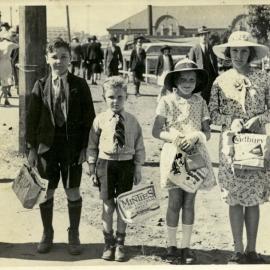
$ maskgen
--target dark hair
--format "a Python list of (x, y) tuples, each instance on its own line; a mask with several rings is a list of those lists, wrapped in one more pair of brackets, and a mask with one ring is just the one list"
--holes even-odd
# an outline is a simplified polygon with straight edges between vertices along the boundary
[[(254, 48), (255, 47), (248, 47), (250, 52), (248, 59), (248, 61), (246, 62), (250, 63), (256, 56), (256, 52)], [(227, 47), (224, 52), (224, 54), (227, 58), (231, 59), (230, 50), (231, 47)]]
[(111, 37), (110, 40), (110, 41), (115, 42), (117, 42), (117, 39), (115, 37)]
[(79, 41), (78, 37), (73, 37), (72, 40), (76, 40), (76, 42), (80, 42)]
[[(195, 72), (196, 76), (196, 85), (193, 91), (192, 90), (193, 95), (195, 93), (201, 92), (202, 91), (202, 87), (206, 87), (203, 85), (208, 81), (208, 77), (207, 80), (202, 77), (202, 74), (195, 71), (192, 72)], [(181, 73), (174, 73), (172, 77), (172, 88), (177, 88), (176, 80), (178, 79)], [(189, 71), (182, 71), (185, 72), (191, 72)]]
[(56, 50), (54, 49), (61, 48), (65, 48), (69, 53), (70, 54), (71, 54), (71, 50), (69, 44), (66, 42), (62, 40), (57, 39), (55, 40), (51, 43), (48, 44), (47, 49), (47, 53), (52, 53)]
[(5, 27), (5, 28), (7, 31), (11, 28), (9, 24), (7, 22), (3, 22), (5, 23), (2, 23), (0, 27)]

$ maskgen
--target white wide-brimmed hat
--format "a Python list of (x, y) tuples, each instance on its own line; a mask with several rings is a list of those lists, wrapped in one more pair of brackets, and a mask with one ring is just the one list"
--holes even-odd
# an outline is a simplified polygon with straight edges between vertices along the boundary
[(175, 88), (177, 87), (175, 81), (175, 77), (176, 75), (186, 71), (194, 71), (197, 75), (198, 81), (196, 85), (196, 87), (193, 92), (197, 92), (198, 89), (202, 90), (203, 88), (207, 86), (208, 82), (208, 74), (206, 70), (198, 68), (197, 64), (189, 59), (188, 58), (184, 58), (176, 63), (173, 71), (168, 72), (164, 80), (164, 86), (165, 86), (167, 90), (172, 91), (174, 87)]
[(249, 32), (243, 31), (234, 31), (230, 36), (227, 43), (216, 45), (212, 48), (217, 57), (221, 58), (222, 59), (228, 59), (228, 58), (225, 54), (225, 50), (229, 47), (253, 47), (255, 51), (255, 55), (251, 61), (259, 60), (266, 56), (269, 50), (267, 46), (260, 44), (256, 43)]

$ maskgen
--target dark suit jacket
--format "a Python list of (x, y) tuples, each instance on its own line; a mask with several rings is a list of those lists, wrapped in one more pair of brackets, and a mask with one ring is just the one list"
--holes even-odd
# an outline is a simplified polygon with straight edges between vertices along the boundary
[[(205, 68), (203, 65), (203, 53), (200, 44), (196, 44), (198, 45), (193, 46), (190, 51), (189, 54), (189, 59), (193, 61), (197, 64), (198, 68), (205, 69)], [(213, 52), (212, 48), (209, 44), (208, 46), (208, 50), (209, 54), (208, 54), (210, 62), (212, 66), (214, 71), (213, 74), (209, 74), (209, 79), (213, 81), (218, 75), (218, 69), (217, 58)], [(210, 72), (209, 70), (206, 71)]]
[(104, 62), (105, 64), (105, 69), (107, 74), (111, 72), (112, 70), (112, 73), (118, 73), (118, 69), (119, 61), (123, 66), (123, 59), (120, 47), (119, 46), (115, 46), (115, 48), (114, 53), (111, 48), (112, 47), (108, 47), (105, 52)]
[(82, 59), (84, 62), (89, 61), (89, 59), (88, 55), (90, 43), (85, 43), (81, 45), (81, 55)]
[(74, 61), (81, 61), (82, 52), (81, 45), (78, 43), (72, 43), (70, 44), (71, 52), (71, 59), (72, 63)]
[[(67, 123), (66, 127), (69, 146), (72, 154), (71, 159), (74, 159), (74, 156), (78, 156), (81, 150), (87, 147), (89, 133), (95, 114), (90, 90), (85, 80), (69, 73), (67, 79), (69, 86), (69, 90), (66, 97), (67, 99)], [(55, 123), (52, 108), (51, 96), (52, 88), (52, 78), (50, 73), (47, 77), (37, 80), (30, 96), (30, 100), (26, 120), (26, 142), (37, 149), (39, 154), (41, 154), (49, 150), (54, 141), (55, 129)]]
[(88, 57), (90, 60), (94, 60), (94, 61), (98, 62), (102, 61), (103, 57), (102, 58), (101, 44), (96, 42), (93, 42), (88, 48)]
[[(163, 71), (164, 60), (163, 55), (162, 53), (161, 55), (159, 55), (157, 62), (155, 71), (155, 75), (161, 75)], [(171, 71), (173, 70), (174, 66), (173, 60), (171, 55), (167, 55), (169, 56), (170, 70)]]
[(145, 50), (141, 48), (138, 56), (136, 49), (133, 49), (131, 53), (130, 60), (130, 67), (131, 71), (137, 72), (140, 73), (144, 73), (145, 69), (145, 64), (146, 54)]

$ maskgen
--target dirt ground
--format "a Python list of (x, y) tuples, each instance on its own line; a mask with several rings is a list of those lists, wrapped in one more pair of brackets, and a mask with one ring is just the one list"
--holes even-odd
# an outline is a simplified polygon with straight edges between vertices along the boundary
[[(103, 246), (101, 219), (101, 202), (98, 197), (98, 190), (91, 185), (87, 173), (87, 168), (85, 164), (81, 188), (83, 200), (83, 207), (80, 231), (84, 253), (77, 257), (71, 257), (67, 254), (66, 247), (68, 222), (66, 201), (62, 186), (57, 191), (55, 198), (54, 225), (55, 229), (55, 246), (49, 254), (43, 255), (37, 254), (35, 250), (37, 243), (40, 239), (42, 231), (38, 208), (37, 206), (32, 210), (23, 209), (11, 189), (12, 182), (22, 164), (24, 157), (18, 154), (19, 115), (18, 110), (18, 98), (15, 92), (10, 100), (13, 106), (7, 108), (0, 105), (0, 193), (1, 199), (0, 205), (2, 210), (0, 216), (0, 266), (92, 266), (96, 265), (103, 266), (115, 266), (119, 264), (115, 262), (104, 262), (100, 257)], [(163, 258), (166, 252), (166, 237), (165, 214), (167, 203), (167, 192), (159, 188), (159, 158), (162, 142), (155, 139), (150, 135), (155, 114), (156, 97), (159, 91), (157, 86), (143, 84), (141, 88), (142, 97), (135, 97), (133, 87), (130, 83), (128, 90), (129, 94), (126, 109), (136, 115), (143, 128), (146, 150), (146, 161), (142, 171), (143, 181), (147, 183), (152, 182), (156, 185), (160, 199), (161, 209), (160, 213), (143, 224), (129, 225), (127, 231), (126, 243), (128, 254), (128, 261), (120, 265), (155, 265), (167, 266), (171, 264)], [(227, 264), (227, 259), (231, 256), (233, 248), (228, 216), (228, 206), (221, 201), (218, 186), (209, 191), (199, 191), (196, 200), (196, 217), (191, 247), (196, 255), (198, 265), (220, 265)], [(257, 246), (258, 251), (262, 254), (268, 263), (270, 263), (270, 204), (266, 203), (261, 208), (261, 218)], [(219, 132), (213, 132), (208, 146), (216, 173), (218, 164), (217, 149)], [(91, 86), (96, 113), (101, 112), (105, 107), (101, 94), (101, 86)], [(181, 243), (181, 226), (179, 226), (177, 236), (179, 247)], [(172, 264), (180, 264), (177, 259)]]

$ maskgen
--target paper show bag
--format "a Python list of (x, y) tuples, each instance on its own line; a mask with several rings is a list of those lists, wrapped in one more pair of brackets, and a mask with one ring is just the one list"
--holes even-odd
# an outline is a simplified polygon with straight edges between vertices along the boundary
[(28, 164), (24, 164), (20, 170), (20, 171), (13, 183), (12, 188), (14, 192), (24, 208), (31, 209), (33, 208), (35, 204), (40, 203), (41, 203), (45, 200), (46, 196), (46, 192), (48, 187), (48, 181), (45, 179), (41, 178), (39, 174), (35, 168), (31, 168)]
[(208, 172), (208, 168), (207, 168), (204, 160), (200, 153), (187, 154), (183, 151), (179, 150), (178, 147), (171, 143), (165, 143), (162, 150), (161, 155), (160, 163), (161, 171), (161, 184), (166, 182), (167, 179), (187, 192), (194, 193), (198, 190), (200, 186), (203, 182)]
[(127, 223), (139, 223), (147, 221), (151, 217), (159, 213), (160, 209), (160, 205), (158, 200), (155, 186), (152, 183), (147, 185), (143, 185), (136, 187), (130, 191), (120, 194), (117, 198), (117, 203), (120, 214), (123, 220)]
[(198, 152), (194, 152), (196, 153), (189, 154), (187, 153), (185, 157), (185, 167), (188, 173), (189, 172), (194, 171), (198, 169), (200, 169), (206, 167), (206, 163), (204, 159), (200, 153)]
[(235, 169), (263, 170), (270, 170), (269, 161), (270, 143), (270, 139), (269, 135), (262, 134), (244, 133), (238, 133), (231, 137), (234, 149), (233, 164)]

